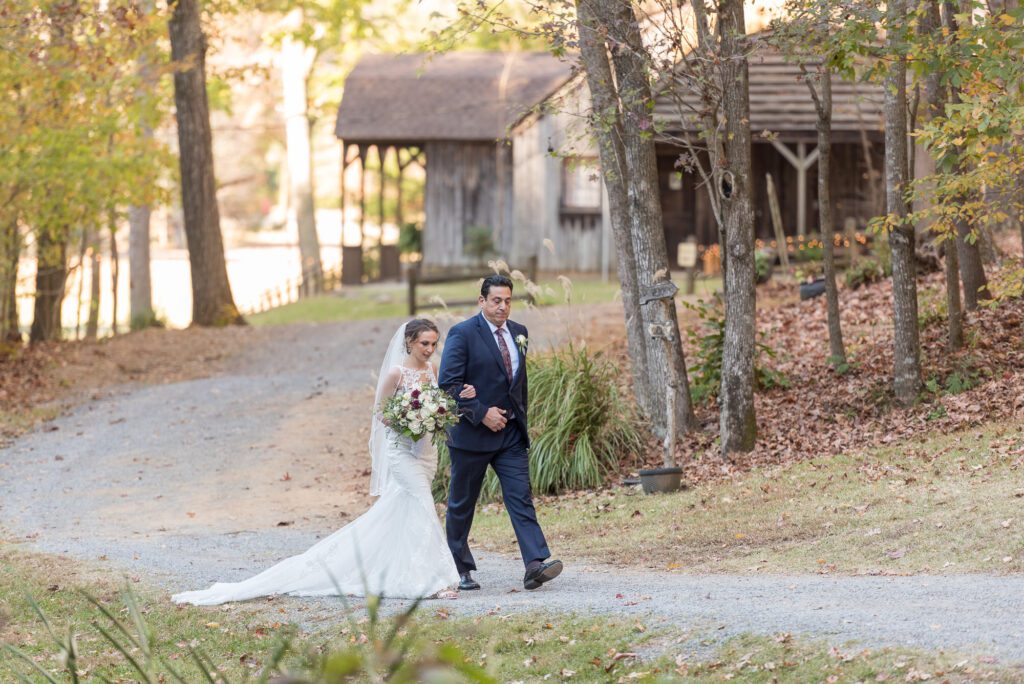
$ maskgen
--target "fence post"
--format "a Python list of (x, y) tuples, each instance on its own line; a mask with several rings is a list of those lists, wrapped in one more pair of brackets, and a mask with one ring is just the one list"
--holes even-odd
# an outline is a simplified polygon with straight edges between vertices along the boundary
[(409, 314), (412, 318), (416, 315), (417, 305), (417, 296), (416, 292), (418, 276), (418, 270), (415, 265), (411, 265), (407, 270), (408, 288), (408, 306)]
[[(527, 278), (530, 283), (537, 284), (538, 270), (538, 256), (535, 254), (528, 257), (527, 264)], [(532, 306), (536, 305), (536, 300), (532, 293), (528, 289), (526, 300), (528, 304)]]

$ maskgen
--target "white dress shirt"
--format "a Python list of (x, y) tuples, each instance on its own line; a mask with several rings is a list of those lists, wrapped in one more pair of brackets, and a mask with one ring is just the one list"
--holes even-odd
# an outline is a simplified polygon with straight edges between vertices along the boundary
[[(511, 361), (513, 378), (517, 374), (520, 363), (518, 349), (510, 331), (508, 330), (507, 323), (500, 328), (502, 334), (508, 347)], [(481, 314), (490, 329), (492, 335), (495, 335), (499, 328)], [(497, 338), (494, 343), (497, 344)]]

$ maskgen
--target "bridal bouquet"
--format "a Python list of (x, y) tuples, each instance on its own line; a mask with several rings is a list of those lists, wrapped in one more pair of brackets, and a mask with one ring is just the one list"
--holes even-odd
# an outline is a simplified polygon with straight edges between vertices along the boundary
[(382, 422), (393, 430), (416, 441), (431, 433), (440, 431), (458, 422), (455, 399), (439, 388), (431, 386), (414, 386), (389, 398), (384, 404), (382, 411)]

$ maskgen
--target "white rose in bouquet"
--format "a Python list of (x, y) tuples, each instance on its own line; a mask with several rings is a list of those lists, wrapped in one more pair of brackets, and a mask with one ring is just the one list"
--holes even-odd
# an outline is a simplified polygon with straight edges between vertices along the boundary
[(459, 421), (456, 402), (441, 389), (431, 386), (420, 386), (397, 394), (386, 401), (382, 408), (382, 418), (387, 426), (396, 432), (418, 440), (428, 434), (440, 431)]

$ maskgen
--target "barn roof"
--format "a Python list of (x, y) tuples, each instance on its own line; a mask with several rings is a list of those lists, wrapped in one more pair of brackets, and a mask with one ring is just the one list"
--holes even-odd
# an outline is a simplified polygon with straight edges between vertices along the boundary
[(572, 67), (546, 52), (452, 52), (439, 55), (409, 54), (379, 54), (364, 56), (346, 80), (335, 129), (336, 136), (350, 143), (393, 143), (420, 144), (429, 140), (468, 141), (490, 141), (505, 137), (510, 127), (569, 79)]
[[(755, 136), (765, 130), (779, 134), (782, 138), (803, 135), (813, 135), (816, 129), (817, 116), (814, 103), (797, 64), (787, 61), (780, 52), (762, 40), (755, 40), (753, 50), (748, 59), (751, 131)], [(832, 132), (842, 138), (844, 134), (859, 134), (862, 129), (871, 137), (879, 137), (884, 129), (883, 108), (884, 90), (879, 84), (846, 81), (834, 76), (832, 84), (833, 111)], [(667, 131), (697, 131), (697, 113), (701, 107), (698, 93), (688, 91), (680, 98), (684, 106), (680, 107), (672, 97), (661, 95), (655, 101), (655, 118), (664, 124)], [(813, 71), (819, 62), (808, 60), (808, 69)]]

